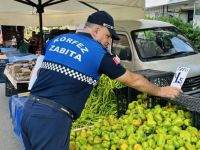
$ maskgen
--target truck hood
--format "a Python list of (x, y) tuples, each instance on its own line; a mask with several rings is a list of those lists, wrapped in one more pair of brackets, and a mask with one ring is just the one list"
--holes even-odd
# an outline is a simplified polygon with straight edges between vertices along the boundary
[[(186, 67), (190, 68), (190, 70), (187, 76), (188, 77), (200, 76), (200, 54), (194, 54), (196, 55), (191, 55), (183, 57), (169, 59), (163, 60), (154, 61), (142, 62), (140, 60), (139, 67), (139, 68), (146, 69), (150, 69), (159, 70), (163, 71), (176, 72), (177, 67), (179, 66)], [(141, 64), (143, 65), (140, 65)]]

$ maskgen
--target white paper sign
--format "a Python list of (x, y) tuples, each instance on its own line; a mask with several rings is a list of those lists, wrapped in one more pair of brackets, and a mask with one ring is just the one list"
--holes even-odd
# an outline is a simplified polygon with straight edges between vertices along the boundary
[(185, 80), (190, 69), (191, 68), (185, 67), (178, 67), (176, 70), (175, 74), (171, 83), (171, 86), (177, 87), (181, 89), (182, 86)]

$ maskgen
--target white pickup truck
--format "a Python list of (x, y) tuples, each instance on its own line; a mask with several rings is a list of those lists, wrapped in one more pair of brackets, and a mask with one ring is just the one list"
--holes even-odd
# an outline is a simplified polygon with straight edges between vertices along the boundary
[(113, 41), (112, 49), (112, 53), (117, 55), (120, 59), (123, 66), (128, 69), (132, 71), (150, 69), (171, 72), (175, 72), (178, 66), (182, 66), (191, 68), (183, 85), (182, 89), (185, 94), (194, 95), (192, 96), (200, 97), (200, 53), (193, 47), (188, 39), (182, 35), (180, 31), (176, 27), (171, 24), (159, 21), (152, 20), (122, 21), (115, 21), (116, 30), (119, 35), (120, 39), (119, 41)]

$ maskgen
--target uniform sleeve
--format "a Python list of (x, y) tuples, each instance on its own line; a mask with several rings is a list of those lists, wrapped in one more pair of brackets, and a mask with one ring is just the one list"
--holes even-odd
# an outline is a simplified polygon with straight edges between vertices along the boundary
[(113, 55), (113, 56), (109, 54), (105, 54), (101, 62), (99, 70), (99, 74), (104, 74), (108, 76), (109, 78), (114, 79), (118, 78), (119, 77), (125, 73), (126, 71), (127, 70), (123, 67), (121, 65), (117, 57)]

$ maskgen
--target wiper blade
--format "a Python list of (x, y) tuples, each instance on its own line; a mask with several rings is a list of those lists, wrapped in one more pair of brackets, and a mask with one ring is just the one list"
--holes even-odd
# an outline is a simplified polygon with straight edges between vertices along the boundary
[(160, 58), (166, 57), (167, 56), (161, 55), (156, 55), (158, 56), (145, 57), (145, 59)]
[(193, 51), (194, 52), (189, 52), (181, 51), (183, 52), (179, 52), (169, 55), (170, 56), (184, 55), (182, 54), (186, 55), (190, 55), (195, 54), (197, 53)]
[(155, 56), (147, 57), (143, 59), (151, 59), (164, 58), (168, 58), (173, 57), (179, 55), (183, 55), (184, 53), (184, 56), (187, 55), (197, 54), (197, 52), (185, 52), (181, 51), (183, 52), (179, 52), (169, 55), (162, 55), (162, 54)]

